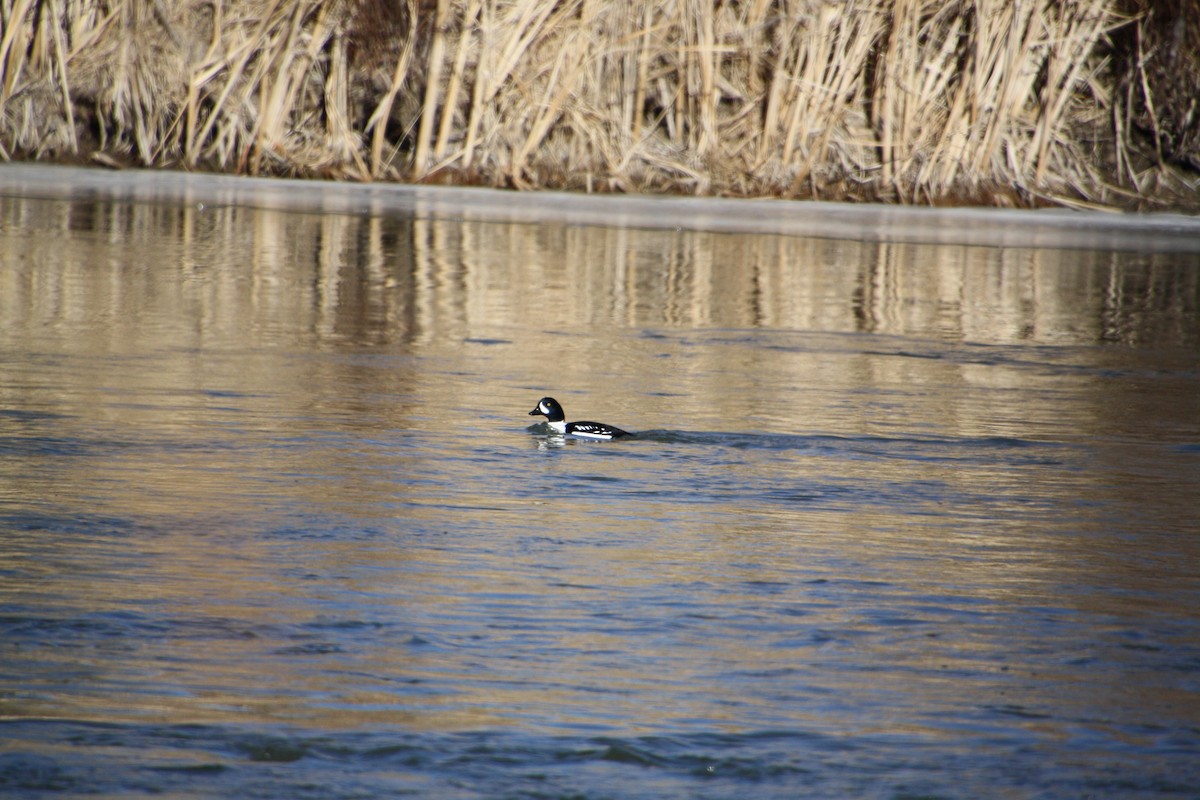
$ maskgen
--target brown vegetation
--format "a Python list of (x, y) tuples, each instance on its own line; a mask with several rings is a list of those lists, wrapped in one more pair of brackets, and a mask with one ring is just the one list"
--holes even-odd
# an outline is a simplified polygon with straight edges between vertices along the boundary
[(640, 0), (626, 4), (579, 0), (0, 0), (0, 157), (71, 158), (244, 173), (477, 183), (512, 187), (881, 200), (922, 203), (972, 202), (1027, 205), (1045, 202), (1124, 204), (1193, 196), (1192, 175), (1172, 166), (1200, 164), (1200, 113), (1196, 113), (1197, 0), (1181, 0), (1174, 16), (1148, 0), (958, 0)]
[(1131, 0), (1131, 10), (1138, 22), (1123, 29), (1119, 38), (1119, 50), (1126, 60), (1121, 75), (1126, 95), (1125, 110), (1128, 115), (1127, 124), (1136, 125), (1151, 135), (1158, 161), (1169, 160), (1182, 162), (1200, 171), (1200, 0), (1173, 0), (1169, 2), (1152, 2), (1148, 0)]

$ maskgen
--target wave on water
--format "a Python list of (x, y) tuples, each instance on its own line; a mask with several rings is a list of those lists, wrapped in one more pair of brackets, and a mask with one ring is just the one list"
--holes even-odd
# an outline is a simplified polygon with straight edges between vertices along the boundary
[(637, 431), (634, 438), (621, 441), (626, 444), (651, 442), (661, 444), (766, 451), (806, 451), (825, 454), (854, 454), (869, 453), (889, 458), (908, 457), (920, 460), (943, 460), (947, 458), (989, 458), (998, 453), (1022, 449), (1064, 447), (1058, 443), (1003, 436), (969, 437), (920, 437), (868, 435), (794, 434), (767, 432), (710, 432), (664, 429)]
[[(153, 725), (41, 719), (0, 721), (7, 744), (0, 756), (0, 789), (10, 799), (81, 793), (109, 796), (167, 795), (343, 798), (401, 796), (474, 798), (497, 797), (759, 798), (893, 796), (991, 796), (1026, 791), (1042, 782), (1048, 761), (1040, 753), (997, 738), (992, 756), (914, 733), (876, 733), (850, 737), (799, 731), (668, 733), (637, 735), (542, 735), (507, 731), (313, 730), (211, 725)], [(1185, 798), (1200, 779), (1200, 766), (1144, 754), (1142, 760), (1115, 764), (1109, 776), (1057, 775), (1062, 796)], [(1047, 744), (1056, 756), (1072, 756), (1070, 743)]]

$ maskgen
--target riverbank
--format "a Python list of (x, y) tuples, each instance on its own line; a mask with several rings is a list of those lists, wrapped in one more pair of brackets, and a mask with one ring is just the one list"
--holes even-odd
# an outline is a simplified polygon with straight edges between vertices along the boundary
[(1193, 209), (1200, 178), (1200, 123), (1185, 113), (1199, 31), (1198, 16), (1141, 8), (1135, 0), (1015, 3), (858, 2), (839, 4), (637, 2), (632, 4), (501, 2), (256, 0), (230, 5), (195, 2), (39, 4), (2, 0), (6, 30), (0, 42), (0, 157), (263, 175), (625, 193), (653, 193), (988, 206), (1097, 205), (1144, 209)]
[(298, 191), (294, 180), (135, 169), (121, 171), (28, 163), (1, 167), (0, 197), (108, 201), (209, 210), (228, 207), (340, 215), (407, 215), (416, 219), (506, 223), (537, 223), (641, 229), (791, 236), (859, 241), (973, 246), (1134, 251), (1145, 253), (1200, 253), (1200, 217), (1163, 212), (1132, 214), (1095, 210), (908, 207), (873, 203), (782, 201), (770, 199), (590, 195), (552, 191), (528, 192), (515, 204), (510, 192), (489, 188), (325, 181), (316, 192)]

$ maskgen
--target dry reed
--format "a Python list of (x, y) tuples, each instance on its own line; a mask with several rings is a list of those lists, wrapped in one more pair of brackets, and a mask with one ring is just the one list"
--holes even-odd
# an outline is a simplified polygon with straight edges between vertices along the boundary
[(1134, 167), (1138, 126), (1128, 107), (1129, 86), (1112, 63), (1112, 31), (1140, 23), (1111, 0), (956, 0), (743, 0), (643, 0), (629, 4), (590, 0), (243, 0), (0, 0), (0, 158), (91, 156), (105, 162), (358, 179), (453, 181), (516, 187), (886, 200), (921, 203), (965, 201), (1023, 205), (1045, 202), (1118, 203), (1161, 186), (1166, 165)]

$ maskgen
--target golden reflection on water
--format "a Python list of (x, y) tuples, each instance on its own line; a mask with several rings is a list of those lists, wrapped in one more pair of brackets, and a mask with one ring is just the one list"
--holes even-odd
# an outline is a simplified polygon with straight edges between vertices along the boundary
[(987, 343), (1095, 344), (1172, 334), (1192, 345), (1199, 277), (1184, 265), (1189, 256), (937, 246), (572, 226), (481, 223), (466, 225), (450, 220), (301, 214), (242, 208), (40, 201), (6, 197), (0, 219), (4, 231), (0, 307), (7, 328), (63, 335), (94, 325), (106, 335), (75, 343), (102, 351), (107, 343), (192, 347), (246, 337), (254, 344), (287, 342), (292, 336), (352, 346), (457, 342), (529, 327), (585, 329), (598, 325), (677, 329), (758, 328), (914, 336)]
[[(395, 643), (345, 654), (341, 679), (315, 667), (325, 640), (297, 641), (286, 674), (266, 628), (308, 625), (351, 595), (422, 630), (462, 626), (462, 604), (490, 593), (497, 618), (532, 619), (548, 604), (576, 613), (662, 586), (813, 582), (840, 575), (939, 589), (950, 570), (981, 596), (1014, 603), (1099, 567), (1110, 581), (1140, 591), (1178, 573), (1178, 564), (1125, 573), (1116, 552), (1086, 553), (1086, 503), (1108, 503), (1161, 535), (1189, 519), (1200, 476), (1177, 475), (1169, 493), (1154, 493), (1156, 447), (1200, 426), (1200, 401), (1186, 376), (1166, 395), (1097, 376), (1097, 370), (1185, 369), (1200, 343), (1200, 273), (1182, 255), (946, 247), (763, 236), (280, 212), (242, 208), (6, 200), (0, 206), (0, 345), (5, 353), (0, 408), (50, 416), (50, 423), (0, 417), (0, 432), (27, 448), (0, 464), (0, 499), (28, 510), (130, 522), (155, 531), (124, 556), (118, 535), (68, 535), (50, 570), (41, 529), (5, 541), (11, 568), (40, 578), (23, 596), (99, 609), (160, 606), (228, 621), (243, 637), (194, 635), (142, 654), (165, 684), (173, 667), (205, 676), (175, 697), (127, 697), (143, 714), (319, 716), (329, 725), (375, 719), (417, 725), (388, 675), (426, 683), (481, 681), (475, 697), (421, 696), (427, 706), (446, 705), (429, 727), (489, 728), (530, 703), (528, 685), (543, 685), (538, 704), (567, 708), (591, 690), (561, 676), (592, 670), (606, 675), (611, 717), (633, 719), (657, 680), (693, 686), (664, 717), (748, 717), (745, 708), (715, 709), (723, 671), (741, 663), (765, 672), (794, 668), (794, 650), (732, 637), (715, 648), (698, 633), (647, 639), (637, 657), (674, 673), (650, 676), (616, 654), (628, 631), (571, 630), (495, 633), (494, 648), (546, 644), (545, 658), (496, 664), (464, 642)], [(544, 392), (570, 397), (574, 409), (631, 429), (950, 441), (1007, 437), (1024, 442), (1077, 443), (1095, 439), (1100, 481), (1074, 463), (1026, 464), (1007, 454), (991, 466), (952, 450), (920, 464), (890, 454), (852, 454), (861, 441), (737, 453), (718, 466), (682, 446), (664, 447), (675, 460), (656, 470), (580, 448), (567, 463), (550, 453), (522, 465), (542, 497), (495, 489), (515, 447), (526, 447), (526, 410)], [(598, 481), (638, 480), (673, 471), (675, 505), (632, 496), (618, 510), (553, 494), (564, 468)], [(893, 640), (858, 654), (866, 659), (970, 666), (997, 645), (978, 631), (948, 647)], [(817, 597), (802, 612), (807, 625), (831, 631), (875, 630), (877, 623)], [(399, 548), (371, 527), (398, 518), (429, 535)], [(874, 675), (819, 675), (829, 691), (873, 692)], [(938, 696), (961, 688), (936, 674), (908, 675), (909, 688)], [(1131, 437), (1148, 448), (1143, 479), (1122, 480)], [(479, 549), (441, 543), (437, 529), (477, 525)], [(296, 694), (329, 695), (326, 711), (283, 708)], [(748, 499), (710, 475), (721, 471), (772, 496)], [(354, 536), (307, 537), (331, 519), (353, 521)], [(114, 697), (83, 694), (75, 706), (111, 715)], [(855, 647), (836, 637), (811, 657), (836, 661)], [(590, 561), (545, 539), (548, 533), (595, 548)], [(946, 560), (965, 520), (972, 526), (964, 557)], [(979, 504), (947, 521), (946, 496)], [(1022, 497), (1028, 509), (989, 504), (990, 495)], [(52, 713), (56, 700), (28, 700), (24, 713)], [(724, 596), (733, 608), (755, 602), (750, 590)], [(263, 576), (258, 567), (282, 562), (297, 570)], [(756, 698), (754, 715), (774, 714), (771, 698)], [(548, 587), (543, 568), (562, 571), (562, 583)], [(879, 497), (853, 493), (862, 483), (878, 487)], [(1090, 596), (1070, 599), (1083, 606), (1113, 601)]]
[[(862, 386), (904, 387), (940, 374), (946, 417), (964, 416), (959, 433), (1015, 435), (1012, 425), (1053, 426), (1053, 403), (1027, 420), (1014, 416), (1008, 393), (1029, 382), (1026, 365), (997, 363), (996, 351), (932, 366), (917, 361), (941, 358), (934, 343), (1079, 346), (1146, 341), (1192, 353), (1199, 344), (1200, 276), (1182, 256), (933, 246), (554, 225), (459, 223), (450, 220), (301, 214), (242, 208), (9, 200), (4, 202), (0, 310), (6, 338), (40, 352), (76, 356), (133, 355), (154, 360), (152, 378), (123, 376), (119, 391), (134, 395), (142, 382), (157, 407), (164, 392), (179, 391), (174, 424), (186, 426), (220, 398), (188, 396), (200, 389), (236, 385), (242, 392), (270, 392), (278, 384), (308, 382), (304, 370), (345, 370), (346, 376), (311, 375), (314, 385), (334, 382), (348, 393), (391, 393), (402, 412), (428, 372), (397, 361), (383, 371), (261, 356), (268, 348), (439, 355), (467, 370), (482, 364), (506, 370), (492, 381), (563, 393), (619, 382), (608, 413), (652, 412), (751, 421), (753, 427), (843, 431), (848, 409), (830, 406), (830, 394)], [(912, 359), (857, 357), (849, 362), (835, 338), (783, 348), (697, 346), (686, 334), (747, 329), (826, 334), (864, 334), (915, 340), (880, 348), (918, 348)], [(95, 376), (69, 388), (79, 402), (106, 415), (121, 416), (100, 360), (77, 366)], [(495, 404), (495, 382), (445, 404), (442, 421)], [(976, 388), (970, 399), (1001, 404), (995, 409), (964, 407), (953, 389)], [(662, 338), (647, 342), (626, 335), (631, 329)], [(858, 409), (877, 420), (890, 416), (877, 408)]]

